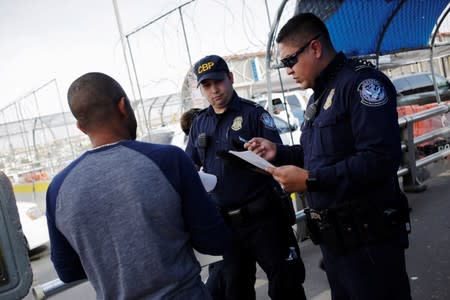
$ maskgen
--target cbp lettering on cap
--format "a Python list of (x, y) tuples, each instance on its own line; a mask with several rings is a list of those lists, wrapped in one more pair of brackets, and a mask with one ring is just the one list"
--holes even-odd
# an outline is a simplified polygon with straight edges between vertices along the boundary
[(194, 72), (197, 78), (198, 86), (203, 81), (208, 79), (213, 80), (223, 80), (226, 74), (230, 72), (227, 64), (224, 59), (219, 56), (215, 55), (210, 55), (201, 59), (195, 64), (194, 68)]

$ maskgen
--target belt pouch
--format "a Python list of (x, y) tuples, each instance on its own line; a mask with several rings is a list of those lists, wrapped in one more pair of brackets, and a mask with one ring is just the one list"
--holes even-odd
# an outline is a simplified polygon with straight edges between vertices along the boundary
[(310, 237), (313, 243), (317, 245), (321, 243), (320, 231), (320, 227), (319, 220), (320, 216), (318, 212), (313, 211), (309, 208), (304, 208), (304, 212), (306, 216), (306, 224), (309, 234)]
[(346, 250), (345, 246), (343, 242), (342, 236), (338, 227), (338, 223), (336, 220), (336, 215), (335, 211), (325, 210), (321, 212), (322, 219), (320, 223), (320, 233), (322, 244), (326, 246), (333, 252), (338, 255), (345, 254)]
[(355, 223), (357, 227), (361, 237), (362, 242), (366, 244), (370, 244), (391, 239), (394, 227), (390, 224), (391, 220), (389, 220), (385, 217), (384, 213), (380, 212), (377, 208), (373, 208), (369, 210), (359, 210), (354, 213), (355, 217)]
[(335, 211), (335, 226), (337, 233), (341, 241), (342, 247), (345, 251), (349, 250), (354, 249), (362, 245), (362, 241), (360, 233), (360, 228), (355, 223), (354, 214), (350, 208), (346, 206), (342, 207), (344, 208), (340, 208)]

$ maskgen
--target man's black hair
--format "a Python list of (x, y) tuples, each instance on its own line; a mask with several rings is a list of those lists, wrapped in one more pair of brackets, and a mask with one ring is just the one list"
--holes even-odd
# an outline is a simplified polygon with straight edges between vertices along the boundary
[(67, 96), (68, 98), (68, 103), (72, 113), (81, 126), (86, 126), (90, 124), (106, 121), (111, 116), (110, 114), (114, 111), (115, 105), (122, 97), (127, 97), (125, 92), (118, 82), (111, 77), (103, 73), (92, 72), (83, 75), (74, 81), (69, 88)]
[(182, 114), (180, 120), (180, 125), (183, 131), (186, 135), (189, 135), (190, 129), (192, 125), (193, 120), (194, 120), (201, 109), (199, 108), (192, 108)]
[(300, 42), (319, 34), (323, 40), (327, 41), (331, 44), (330, 36), (327, 28), (322, 20), (315, 15), (311, 13), (303, 13), (294, 16), (282, 27), (276, 39), (277, 43), (285, 42), (293, 44), (296, 44)]

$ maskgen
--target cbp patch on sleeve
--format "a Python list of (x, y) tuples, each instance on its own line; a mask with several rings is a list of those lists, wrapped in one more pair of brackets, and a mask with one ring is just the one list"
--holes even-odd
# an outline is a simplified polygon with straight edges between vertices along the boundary
[(367, 106), (375, 107), (383, 105), (388, 101), (384, 85), (376, 79), (366, 79), (359, 84), (358, 88), (361, 98), (361, 103)]
[(276, 129), (276, 127), (273, 119), (268, 112), (264, 112), (261, 116), (260, 118), (265, 127), (271, 129)]

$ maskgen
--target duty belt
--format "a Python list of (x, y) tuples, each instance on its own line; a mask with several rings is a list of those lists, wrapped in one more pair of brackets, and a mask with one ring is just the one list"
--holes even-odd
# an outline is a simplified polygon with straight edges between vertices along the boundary
[(306, 221), (310, 236), (313, 243), (325, 245), (337, 254), (343, 254), (352, 249), (365, 245), (391, 239), (396, 232), (405, 231), (405, 223), (407, 229), (410, 223), (404, 217), (401, 211), (390, 208), (380, 212), (375, 209), (360, 209), (344, 206), (336, 209), (326, 209), (318, 211), (310, 208), (305, 208)]
[(272, 200), (270, 196), (265, 193), (260, 193), (259, 197), (255, 197), (255, 199), (238, 208), (231, 209), (223, 208), (221, 210), (225, 215), (231, 218), (246, 218), (254, 216), (260, 215), (266, 211), (267, 211), (271, 204)]
[(264, 216), (268, 214), (273, 214), (277, 215), (289, 225), (295, 224), (296, 220), (295, 213), (290, 195), (282, 190), (278, 185), (275, 185), (270, 188), (266, 189), (251, 201), (239, 208), (225, 209), (221, 209), (221, 210), (225, 217), (227, 219), (232, 223), (244, 222), (249, 219)]

